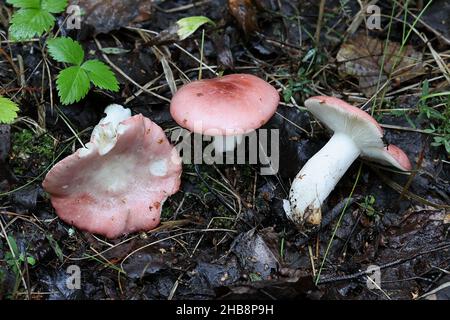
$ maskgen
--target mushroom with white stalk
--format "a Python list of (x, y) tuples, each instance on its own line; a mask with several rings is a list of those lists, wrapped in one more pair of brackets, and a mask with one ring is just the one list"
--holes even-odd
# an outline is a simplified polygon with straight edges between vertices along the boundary
[(265, 124), (274, 114), (279, 102), (279, 96), (277, 90), (265, 81), (253, 75), (247, 74), (232, 74), (217, 78), (194, 81), (181, 87), (173, 97), (171, 101), (170, 110), (172, 116), (179, 125), (193, 132), (214, 137), (214, 147), (216, 152), (223, 152), (232, 151), (242, 141), (243, 135), (251, 132)]
[(385, 145), (383, 138), (383, 130), (374, 118), (367, 113), (335, 97), (318, 96), (310, 98), (305, 101), (306, 108), (320, 121), (334, 133), (328, 143), (306, 163), (294, 179), (290, 190), (289, 201), (284, 200), (284, 208), (288, 217), (295, 223), (301, 225), (318, 225), (321, 221), (321, 205), (353, 162), (360, 156), (365, 159), (370, 160), (386, 165), (393, 166), (402, 171), (411, 171), (411, 164), (405, 153), (394, 145)]
[(90, 142), (84, 147), (57, 163), (48, 173), (43, 182), (44, 189), (50, 194), (52, 204), (61, 220), (80, 229), (113, 238), (132, 232), (150, 230), (158, 225), (162, 206), (167, 197), (178, 191), (180, 183), (181, 161), (176, 150), (169, 142), (161, 128), (149, 119), (141, 115), (130, 116), (132, 111), (114, 103), (105, 109), (106, 117), (101, 120), (92, 133)]

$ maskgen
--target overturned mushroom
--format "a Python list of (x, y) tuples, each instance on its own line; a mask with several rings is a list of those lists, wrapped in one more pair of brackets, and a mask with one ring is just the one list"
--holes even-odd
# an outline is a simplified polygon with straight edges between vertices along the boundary
[(51, 196), (51, 202), (59, 217), (66, 222), (83, 230), (113, 238), (132, 232), (152, 229), (159, 224), (161, 208), (167, 197), (178, 191), (180, 183), (181, 161), (175, 149), (169, 142), (160, 127), (140, 114), (132, 117), (130, 110), (114, 104), (105, 109), (106, 117), (102, 119), (92, 132), (91, 141), (71, 155), (56, 164), (48, 173), (43, 183), (43, 187)]
[(320, 96), (310, 98), (305, 102), (305, 106), (313, 115), (335, 133), (328, 143), (308, 161), (294, 179), (290, 191), (289, 202), (285, 200), (284, 206), (287, 216), (294, 222), (300, 225), (304, 224), (317, 225), (321, 222), (321, 205), (353, 162), (360, 156), (365, 159), (370, 160), (386, 165), (391, 165), (403, 171), (411, 170), (410, 161), (403, 151), (394, 145), (385, 146), (383, 139), (383, 131), (375, 119), (365, 112), (337, 98)]
[(170, 109), (171, 115), (178, 124), (194, 132), (214, 137), (214, 147), (217, 152), (231, 151), (242, 141), (243, 135), (249, 133), (265, 124), (274, 114), (279, 102), (279, 96), (277, 90), (265, 81), (255, 76), (247, 74), (233, 74), (217, 78), (192, 82), (179, 89), (172, 99)]

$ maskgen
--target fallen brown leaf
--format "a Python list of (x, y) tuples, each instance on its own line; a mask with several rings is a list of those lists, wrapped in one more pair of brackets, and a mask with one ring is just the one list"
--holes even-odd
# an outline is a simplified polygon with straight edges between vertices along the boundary
[(129, 0), (125, 1), (115, 0), (72, 0), (71, 4), (79, 5), (83, 13), (82, 18), (82, 22), (95, 28), (95, 33), (107, 33), (133, 23), (141, 22), (149, 19), (151, 12), (151, 1), (143, 0)]
[(380, 89), (387, 79), (393, 80), (387, 86), (388, 90), (424, 73), (423, 58), (422, 53), (417, 51), (410, 45), (404, 47), (401, 52), (401, 45), (391, 41), (386, 42), (378, 39), (367, 36), (364, 33), (357, 34), (342, 45), (337, 55), (337, 62), (340, 64), (339, 71), (343, 77), (347, 75), (356, 77), (359, 81), (359, 87), (363, 94), (368, 97), (372, 96), (377, 90), (378, 83)]
[(228, 7), (231, 13), (237, 21), (242, 30), (247, 34), (250, 34), (258, 29), (256, 16), (257, 12), (256, 8), (252, 0), (228, 0)]

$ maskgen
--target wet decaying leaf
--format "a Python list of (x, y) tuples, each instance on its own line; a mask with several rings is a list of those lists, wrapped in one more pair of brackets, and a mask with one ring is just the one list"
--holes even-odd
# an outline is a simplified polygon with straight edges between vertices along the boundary
[(225, 286), (217, 288), (216, 292), (218, 299), (227, 300), (275, 300), (307, 299), (319, 299), (322, 294), (314, 285), (313, 280), (310, 276), (305, 276), (301, 277), (296, 277), (285, 279), (278, 281), (265, 280), (243, 285), (239, 285), (227, 287)]
[(424, 13), (422, 17), (423, 21), (433, 28), (433, 29), (441, 34), (448, 41), (450, 41), (450, 28), (449, 24), (450, 20), (450, 2), (447, 0), (435, 0), (428, 8)]
[(270, 279), (271, 275), (278, 267), (278, 259), (274, 251), (270, 249), (271, 244), (267, 242), (273, 242), (273, 232), (266, 230), (265, 234), (270, 237), (267, 241), (259, 234), (254, 230), (251, 230), (236, 237), (232, 245), (232, 251), (238, 256), (241, 266), (249, 272), (249, 276), (255, 280)]
[(9, 153), (10, 147), (10, 126), (8, 125), (0, 125), (0, 163), (1, 163), (7, 159)]
[(130, 24), (137, 23), (148, 20), (150, 18), (151, 10), (151, 1), (141, 0), (130, 0), (126, 1), (114, 0), (74, 0), (70, 3), (80, 5), (82, 12), (82, 22), (95, 28), (96, 33), (108, 33), (109, 31), (118, 29), (129, 25)]
[(159, 251), (155, 249), (151, 248), (147, 250), (142, 250), (133, 255), (124, 263), (123, 268), (129, 278), (138, 279), (143, 277), (147, 275), (153, 274), (161, 270), (169, 268), (169, 265), (168, 265), (173, 257), (169, 254), (163, 254)]
[(234, 69), (234, 62), (233, 55), (230, 48), (230, 38), (228, 34), (221, 34), (215, 33), (212, 38), (213, 43), (216, 51), (218, 65), (223, 68), (228, 69)]
[(240, 27), (246, 34), (250, 34), (258, 29), (257, 20), (256, 16), (257, 12), (256, 8), (252, 0), (228, 0), (228, 5), (230, 12), (237, 21)]
[(215, 263), (199, 262), (194, 270), (193, 269), (191, 283), (195, 283), (195, 277), (200, 277), (202, 282), (206, 282), (204, 286), (214, 288), (226, 285), (230, 285), (234, 283), (239, 279), (240, 275), (240, 271), (236, 262), (234, 258), (229, 260), (226, 265), (222, 265)]
[(368, 97), (372, 96), (377, 90), (377, 85), (382, 86), (389, 78), (392, 80), (391, 87), (399, 85), (420, 75), (424, 74), (423, 57), (422, 53), (417, 51), (410, 45), (404, 46), (402, 52), (400, 44), (388, 40), (388, 42), (367, 36), (360, 32), (342, 45), (337, 55), (337, 61), (339, 64), (339, 70), (342, 75), (348, 75), (356, 77), (359, 81), (359, 87), (363, 94)]
[(38, 197), (39, 195), (42, 191), (40, 187), (36, 185), (31, 185), (23, 189), (17, 191), (11, 195), (11, 201), (15, 204), (17, 205), (18, 209), (17, 211), (22, 210), (30, 210), (35, 208), (37, 203)]

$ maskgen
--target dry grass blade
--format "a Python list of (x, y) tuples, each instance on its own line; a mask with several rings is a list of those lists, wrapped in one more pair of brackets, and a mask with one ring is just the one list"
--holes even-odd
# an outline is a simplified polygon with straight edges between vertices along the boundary
[(154, 47), (156, 46), (152, 47), (152, 50), (155, 55), (160, 62), (163, 68), (164, 74), (172, 95), (176, 93), (177, 89), (176, 82), (175, 84), (174, 76), (169, 64), (168, 59), (164, 53), (156, 47)]

